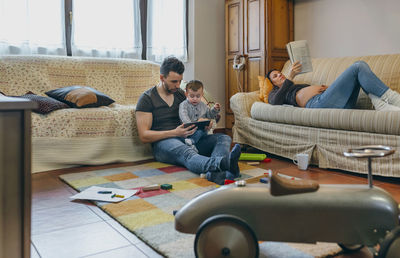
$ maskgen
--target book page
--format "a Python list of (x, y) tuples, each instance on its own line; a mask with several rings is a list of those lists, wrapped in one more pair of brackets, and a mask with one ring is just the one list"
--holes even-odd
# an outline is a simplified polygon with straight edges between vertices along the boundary
[[(292, 63), (299, 61), (302, 65), (302, 71), (299, 73), (304, 73), (313, 71), (310, 53), (309, 52), (309, 48), (306, 40), (302, 40), (298, 41), (294, 41), (287, 44), (289, 45), (288, 50), (289, 56), (291, 60)], [(289, 52), (289, 46), (290, 48), (290, 54)]]
[(292, 64), (294, 63), (292, 50), (291, 48), (291, 44), (289, 43), (287, 44), (286, 45), (286, 46), (288, 53), (289, 58)]
[(70, 197), (72, 199), (76, 199), (93, 200), (97, 201), (114, 202), (119, 202), (131, 197), (132, 196), (138, 192), (138, 190), (129, 190), (114, 188), (110, 188), (94, 186), (92, 186)]

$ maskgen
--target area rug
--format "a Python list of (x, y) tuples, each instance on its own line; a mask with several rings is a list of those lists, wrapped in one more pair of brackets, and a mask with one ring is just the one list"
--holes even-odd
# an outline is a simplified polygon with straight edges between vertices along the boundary
[[(191, 199), (204, 192), (216, 189), (217, 185), (204, 179), (182, 167), (156, 162), (149, 162), (141, 165), (98, 170), (60, 175), (61, 179), (78, 191), (81, 191), (91, 186), (95, 186), (128, 189), (140, 189), (137, 194), (119, 203), (95, 202), (95, 204), (163, 256), (170, 257), (194, 257), (193, 245), (194, 241), (194, 235), (180, 233), (175, 230), (173, 211), (178, 210)], [(295, 244), (271, 242), (261, 242), (260, 247), (260, 257), (299, 257), (303, 258), (314, 257), (326, 257), (338, 253), (341, 249), (335, 244), (328, 243), (308, 244)], [(251, 166), (240, 162), (241, 179), (246, 179), (263, 175), (266, 170)], [(170, 184), (174, 187), (170, 190), (142, 191), (141, 187), (153, 184)]]

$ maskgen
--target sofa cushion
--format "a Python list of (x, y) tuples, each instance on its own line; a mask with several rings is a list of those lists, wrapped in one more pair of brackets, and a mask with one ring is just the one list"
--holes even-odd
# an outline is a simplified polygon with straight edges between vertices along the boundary
[(352, 131), (387, 134), (396, 135), (400, 135), (400, 126), (395, 126), (400, 124), (400, 111), (383, 111), (367, 110), (345, 109), (315, 109), (276, 105), (272, 105), (261, 102), (254, 102), (251, 109), (251, 116), (253, 119), (277, 123), (310, 127)]
[(42, 114), (47, 114), (53, 111), (60, 109), (66, 108), (70, 108), (68, 105), (53, 98), (42, 96), (37, 95), (32, 92), (28, 92), (24, 95), (20, 96), (20, 97), (29, 99), (30, 100), (34, 102), (38, 103), (38, 108), (31, 110), (34, 112)]
[(114, 102), (110, 97), (90, 87), (84, 86), (68, 86), (70, 87), (65, 87), (52, 90), (46, 92), (46, 95), (53, 98), (65, 103), (72, 107), (77, 108), (83, 108), (104, 106), (108, 106)]
[[(35, 114), (32, 115), (32, 137), (35, 138), (39, 137), (62, 138), (74, 138), (87, 137), (100, 140), (103, 137), (137, 137), (138, 134), (136, 125), (135, 114), (135, 105), (122, 105), (115, 104), (108, 106), (104, 106), (96, 108), (90, 108), (74, 109), (72, 108), (64, 109), (51, 113), (46, 116), (42, 116)], [(106, 143), (103, 148), (107, 148)]]
[[(59, 109), (70, 108), (68, 105), (55, 99), (48, 97), (37, 95), (34, 93), (30, 91), (27, 92), (27, 93), (21, 96), (8, 96), (10, 97), (25, 98), (37, 103), (38, 107), (37, 108), (32, 110), (33, 112), (43, 114), (47, 114), (51, 112)], [(7, 95), (0, 91), (0, 95), (7, 96)]]

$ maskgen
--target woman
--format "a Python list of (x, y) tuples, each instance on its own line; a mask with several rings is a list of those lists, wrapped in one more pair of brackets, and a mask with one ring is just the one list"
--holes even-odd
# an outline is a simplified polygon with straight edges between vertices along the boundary
[(360, 89), (361, 88), (368, 94), (376, 110), (395, 110), (400, 111), (400, 94), (388, 88), (371, 70), (367, 63), (363, 61), (357, 61), (344, 71), (330, 86), (322, 85), (294, 84), (292, 80), (301, 70), (301, 65), (298, 61), (292, 65), (290, 72), (287, 79), (279, 70), (271, 70), (267, 76), (274, 86), (268, 98), (269, 103), (273, 105), (278, 105), (287, 104), (300, 107), (311, 108), (339, 108), (350, 109), (355, 107)]

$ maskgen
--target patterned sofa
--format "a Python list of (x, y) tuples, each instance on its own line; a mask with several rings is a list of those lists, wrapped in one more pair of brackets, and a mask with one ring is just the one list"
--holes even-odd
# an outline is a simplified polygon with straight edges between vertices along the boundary
[[(347, 149), (363, 145), (374, 145), (379, 144), (391, 146), (396, 149), (396, 153), (390, 156), (373, 159), (372, 164), (373, 174), (391, 177), (400, 177), (400, 111), (375, 111), (366, 94), (362, 91), (359, 97), (356, 109), (351, 110), (333, 109), (309, 109), (287, 106), (274, 106), (260, 101), (258, 91), (249, 93), (237, 93), (230, 99), (231, 107), (235, 116), (235, 124), (233, 128), (233, 140), (242, 144), (246, 144), (267, 152), (291, 159), (297, 153), (308, 153), (311, 158), (310, 162), (322, 168), (338, 169), (366, 174), (368, 170), (366, 159), (347, 158), (343, 156), (343, 152)], [(336, 58), (317, 58), (312, 60), (314, 72), (298, 75), (295, 79), (295, 83), (320, 84), (329, 85), (349, 66), (357, 60), (365, 60), (382, 81), (392, 89), (400, 91), (400, 54)], [(283, 68), (283, 73), (287, 74), (290, 66), (288, 61)]]
[(135, 103), (142, 92), (159, 82), (159, 65), (151, 62), (139, 60), (113, 59), (52, 56), (1, 56), (0, 61), (0, 90), (7, 95), (20, 96), (30, 91), (38, 95), (45, 96), (46, 91), (67, 86), (76, 85), (89, 86), (111, 97), (115, 101), (112, 105), (93, 108), (74, 108), (60, 109), (45, 115), (32, 113), (32, 171), (37, 172), (82, 165), (91, 165), (142, 160), (152, 158), (151, 148), (150, 144), (142, 144), (138, 137), (135, 116)]

